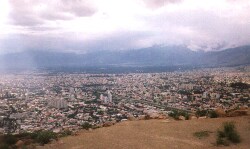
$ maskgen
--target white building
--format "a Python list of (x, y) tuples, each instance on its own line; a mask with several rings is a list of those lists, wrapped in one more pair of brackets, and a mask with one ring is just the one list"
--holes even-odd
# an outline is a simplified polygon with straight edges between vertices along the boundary
[(112, 102), (112, 95), (110, 91), (108, 89), (108, 94), (107, 92), (108, 96), (108, 102)]
[(68, 103), (67, 101), (61, 98), (62, 99), (57, 99), (59, 98), (55, 99), (54, 99), (49, 102), (49, 105), (56, 108), (60, 109), (65, 108), (67, 107)]

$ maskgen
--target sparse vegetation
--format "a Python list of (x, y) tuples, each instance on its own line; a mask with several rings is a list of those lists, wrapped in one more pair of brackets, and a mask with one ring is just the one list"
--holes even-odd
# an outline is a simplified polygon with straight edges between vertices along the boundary
[(241, 139), (240, 141), (240, 136), (236, 130), (235, 126), (233, 122), (227, 122), (223, 124), (223, 131), (219, 130), (217, 132), (217, 137), (216, 144), (219, 145), (225, 145), (225, 146), (229, 145), (229, 141), (233, 143), (240, 143)]
[(57, 136), (54, 132), (50, 131), (41, 131), (37, 133), (36, 141), (41, 144), (43, 144), (41, 145), (49, 143), (52, 139), (56, 139), (57, 137)]
[(82, 128), (87, 130), (93, 127), (92, 126), (92, 125), (87, 122), (85, 122), (82, 126)]
[(197, 117), (201, 117), (206, 116), (212, 118), (217, 118), (218, 116), (218, 114), (213, 110), (197, 110), (195, 114)]
[(149, 115), (146, 115), (145, 118), (145, 120), (147, 120), (151, 119)]
[(176, 110), (173, 110), (170, 114), (169, 112), (169, 116), (175, 118), (173, 119), (179, 120), (180, 115), (181, 116), (185, 117), (185, 120), (188, 120), (190, 116), (187, 112), (180, 111)]
[(209, 136), (209, 132), (207, 131), (197, 131), (199, 132), (195, 132), (193, 135), (198, 138), (200, 139), (205, 138)]
[(2, 143), (0, 145), (0, 149), (9, 149), (11, 147), (9, 145)]
[(63, 137), (67, 136), (72, 135), (72, 131), (68, 130), (64, 130), (66, 131), (62, 132), (57, 136), (62, 137)]
[(17, 139), (14, 135), (10, 134), (8, 134), (3, 137), (3, 142), (4, 142), (9, 145), (12, 145), (16, 143)]
[(208, 110), (197, 110), (195, 114), (197, 117), (201, 117), (209, 115), (208, 114)]
[(217, 118), (218, 116), (218, 114), (213, 110), (209, 112), (209, 117), (212, 118)]
[(38, 143), (42, 145), (49, 143), (51, 140), (56, 139), (59, 137), (67, 136), (72, 134), (72, 132), (68, 130), (65, 131), (60, 133), (55, 133), (51, 131), (45, 130), (44, 131), (40, 131), (32, 132), (33, 133), (26, 132), (18, 134), (8, 134), (0, 136), (0, 149), (14, 149), (18, 147), (15, 144), (20, 140), (22, 140), (23, 141), (25, 145), (21, 146), (22, 148), (26, 148), (27, 145), (31, 145), (34, 143)]

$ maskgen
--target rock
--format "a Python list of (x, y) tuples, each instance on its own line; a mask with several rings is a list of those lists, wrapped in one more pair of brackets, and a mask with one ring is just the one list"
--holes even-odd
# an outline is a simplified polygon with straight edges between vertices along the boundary
[(198, 118), (195, 116), (191, 116), (191, 120), (196, 119)]
[(153, 119), (155, 119), (159, 117), (159, 114), (157, 113), (149, 113), (149, 117)]
[(158, 119), (165, 119), (168, 118), (164, 115), (159, 115)]
[(169, 123), (170, 121), (171, 120), (167, 119), (162, 122), (166, 123)]
[(20, 140), (18, 141), (17, 141), (15, 145), (18, 149), (23, 147), (25, 143), (21, 140)]
[(144, 120), (145, 119), (145, 115), (141, 115), (137, 118), (140, 120)]
[(218, 109), (215, 109), (216, 114), (220, 117), (222, 117), (226, 116), (226, 111), (225, 113), (224, 109), (220, 108), (216, 108)]
[(126, 117), (128, 117), (128, 120), (133, 121), (137, 119), (131, 114), (130, 114)]
[(103, 125), (103, 127), (108, 127), (113, 125), (113, 122), (109, 121), (107, 123), (106, 121)]
[(248, 111), (246, 110), (236, 110), (232, 111), (228, 113), (227, 112), (227, 116), (231, 117), (242, 116), (247, 115)]
[(199, 119), (206, 119), (208, 117), (206, 116), (202, 116), (202, 117), (197, 118)]
[(89, 128), (88, 131), (93, 131), (93, 129), (91, 128)]
[(183, 116), (179, 116), (179, 120), (185, 120), (185, 117)]

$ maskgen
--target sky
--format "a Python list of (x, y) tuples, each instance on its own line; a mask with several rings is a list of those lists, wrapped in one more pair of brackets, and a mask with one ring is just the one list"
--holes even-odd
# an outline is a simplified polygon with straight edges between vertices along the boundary
[(208, 51), (222, 49), (250, 44), (250, 0), (1, 0), (0, 9), (0, 54), (18, 52), (26, 50), (44, 50), (83, 53), (96, 50), (120, 50), (135, 49), (159, 45), (179, 45), (186, 46), (193, 50), (203, 50)]

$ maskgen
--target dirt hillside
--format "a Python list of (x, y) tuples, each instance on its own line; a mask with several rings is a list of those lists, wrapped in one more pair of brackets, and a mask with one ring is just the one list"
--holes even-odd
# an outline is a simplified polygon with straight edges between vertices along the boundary
[[(208, 119), (202, 119), (181, 121), (169, 120), (152, 120), (130, 121), (122, 122), (110, 127), (100, 128), (95, 130), (89, 131), (82, 131), (76, 136), (71, 136), (63, 138), (56, 142), (47, 145), (43, 147), (37, 147), (44, 149), (112, 149), (178, 149), (191, 149), (198, 148), (196, 149), (215, 148), (222, 148), (233, 149), (237, 148), (244, 149), (250, 148), (250, 116), (245, 116), (241, 117), (222, 118)], [(235, 121), (236, 127), (242, 139), (241, 143), (236, 145), (231, 143), (229, 147), (221, 146), (217, 147), (215, 144), (216, 140), (216, 133), (217, 129), (221, 128), (223, 122), (227, 122), (230, 121)], [(208, 138), (199, 139), (192, 134), (198, 131), (210, 131)]]

